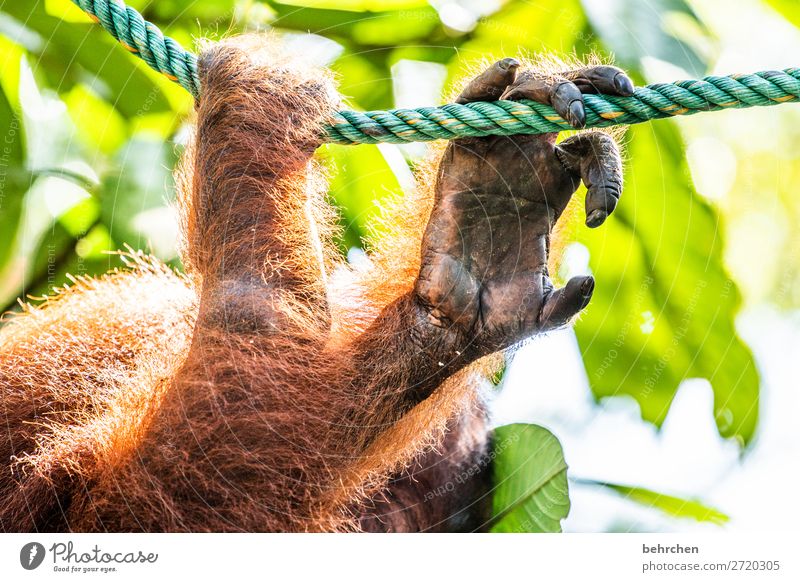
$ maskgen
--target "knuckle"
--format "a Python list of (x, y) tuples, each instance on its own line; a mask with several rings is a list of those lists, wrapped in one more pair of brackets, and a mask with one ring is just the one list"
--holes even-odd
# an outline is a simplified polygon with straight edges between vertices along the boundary
[(566, 80), (557, 83), (554, 87), (553, 92), (558, 96), (572, 100), (578, 99), (582, 100), (582, 94), (576, 85), (570, 81)]

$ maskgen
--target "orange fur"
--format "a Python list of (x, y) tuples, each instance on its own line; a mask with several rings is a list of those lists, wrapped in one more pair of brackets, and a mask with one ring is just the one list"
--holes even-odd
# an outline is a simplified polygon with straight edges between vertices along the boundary
[(465, 371), (417, 408), (402, 390), (413, 372), (389, 346), (401, 320), (392, 316), (374, 330), (376, 319), (392, 309), (401, 310), (419, 267), (419, 240), (432, 205), (426, 188), (398, 204), (386, 217), (393, 230), (372, 258), (372, 269), (359, 272), (336, 260), (331, 248), (333, 216), (324, 201), (326, 185), (312, 157), (320, 122), (337, 107), (337, 97), (324, 73), (292, 63), (265, 39), (248, 35), (211, 48), (202, 57), (204, 95), (198, 104), (196, 135), (177, 170), (188, 276), (180, 276), (136, 254), (131, 270), (77, 283), (72, 289), (17, 318), (0, 332), (0, 386), (6, 419), (12, 429), (0, 453), (12, 462), (0, 481), (0, 524), (4, 530), (50, 529), (176, 531), (357, 530), (358, 506), (385, 487), (388, 477), (440, 441), (448, 421), (474, 403), (473, 373)]
[[(198, 102), (196, 133), (177, 170), (186, 277), (139, 254), (129, 254), (130, 269), (93, 280), (83, 279), (38, 307), (30, 307), (0, 330), (0, 402), (7, 428), (0, 449), (6, 468), (0, 475), (0, 530), (164, 531), (358, 531), (373, 504), (379, 504), (391, 477), (405, 474), (427, 454), (436, 454), (446, 437), (453, 441), (446, 465), (455, 466), (488, 444), (477, 388), (497, 365), (497, 356), (482, 359), (446, 379), (437, 370), (437, 357), (414, 343), (415, 307), (411, 292), (420, 267), (420, 239), (432, 209), (432, 171), (422, 171), (418, 190), (387, 206), (382, 238), (371, 241), (372, 252), (366, 265), (351, 268), (333, 253), (334, 217), (325, 200), (325, 180), (313, 157), (320, 125), (338, 108), (338, 97), (327, 74), (286, 57), (268, 38), (245, 35), (206, 49), (199, 62), (204, 93)], [(433, 516), (426, 526), (418, 515), (409, 523), (383, 524), (387, 529), (444, 528)], [(435, 168), (440, 152), (435, 151), (426, 167)]]
[(114, 466), (135, 447), (147, 415), (158, 405), (159, 387), (172, 376), (187, 353), (197, 307), (196, 296), (186, 279), (139, 253), (127, 257), (132, 270), (112, 273), (96, 280), (82, 278), (38, 307), (29, 307), (6, 323), (0, 334), (0, 391), (7, 436), (0, 441), (0, 455), (9, 465), (0, 475), (0, 498), (2, 502), (1, 530), (60, 529), (65, 525), (60, 496), (68, 481), (90, 479), (100, 465)]

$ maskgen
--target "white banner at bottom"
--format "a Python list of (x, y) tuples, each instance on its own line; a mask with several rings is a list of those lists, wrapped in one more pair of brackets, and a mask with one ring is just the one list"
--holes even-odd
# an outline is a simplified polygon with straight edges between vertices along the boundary
[(396, 581), (475, 580), (499, 582), (506, 580), (592, 580), (627, 581), (650, 580), (799, 581), (797, 541), (782, 533), (722, 534), (478, 534), (448, 535), (426, 534), (72, 534), (0, 534), (0, 581), (69, 580), (105, 580), (114, 582), (171, 579), (232, 581), (285, 579), (347, 581)]

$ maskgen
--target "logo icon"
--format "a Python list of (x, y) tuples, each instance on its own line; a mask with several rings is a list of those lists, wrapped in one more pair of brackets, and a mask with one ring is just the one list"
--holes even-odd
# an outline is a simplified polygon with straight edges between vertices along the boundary
[(27, 570), (33, 570), (40, 566), (44, 559), (46, 554), (44, 546), (37, 542), (30, 542), (23, 546), (20, 552), (20, 562), (23, 568)]

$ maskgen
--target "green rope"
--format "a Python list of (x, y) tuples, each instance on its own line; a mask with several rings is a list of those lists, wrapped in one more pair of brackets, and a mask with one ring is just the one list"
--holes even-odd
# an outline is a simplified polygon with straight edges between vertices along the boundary
[(76, 4), (116, 39), (128, 50), (141, 58), (152, 68), (178, 83), (196, 98), (199, 94), (199, 79), (197, 71), (197, 57), (183, 48), (177, 41), (163, 35), (156, 25), (146, 21), (138, 11), (125, 5), (121, 0), (71, 0)]
[[(341, 111), (337, 113), (332, 123), (324, 128), (327, 142), (343, 144), (376, 143), (405, 143), (480, 136), (547, 133), (574, 129), (549, 106), (529, 101), (497, 101), (372, 112)], [(782, 71), (768, 71), (745, 75), (715, 76), (637, 88), (632, 97), (584, 94), (587, 127), (634, 124), (661, 118), (727, 109), (774, 105), (780, 103), (800, 101), (800, 68), (790, 68)], [(175, 40), (164, 36), (158, 28), (120, 0), (72, 0), (116, 38), (125, 48), (141, 57), (148, 65), (178, 83), (197, 98), (200, 89), (196, 56), (182, 48)]]

